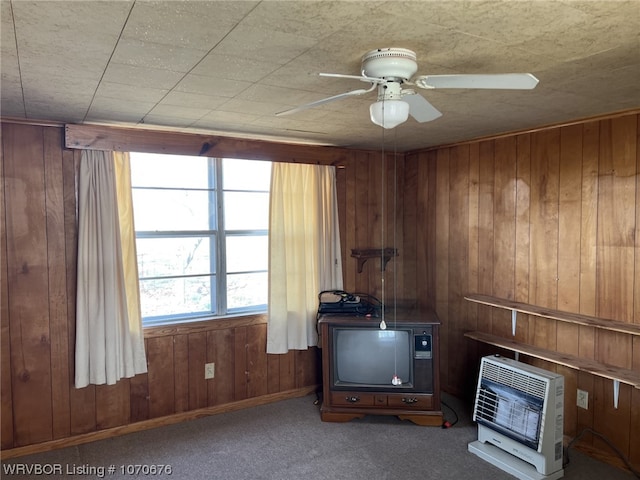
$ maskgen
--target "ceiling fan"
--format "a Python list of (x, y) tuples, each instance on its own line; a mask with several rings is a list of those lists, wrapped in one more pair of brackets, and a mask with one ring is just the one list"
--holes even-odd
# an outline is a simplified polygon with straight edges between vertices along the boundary
[(367, 89), (358, 89), (326, 98), (277, 113), (277, 116), (289, 115), (310, 108), (316, 107), (339, 99), (366, 94), (377, 88), (377, 101), (370, 106), (370, 114), (372, 122), (385, 128), (393, 128), (407, 120), (409, 115), (421, 123), (434, 120), (442, 116), (441, 112), (414, 90), (404, 86), (415, 86), (422, 89), (534, 89), (539, 80), (530, 73), (484, 74), (421, 75), (413, 78), (418, 69), (415, 52), (402, 48), (381, 48), (369, 52), (362, 57), (361, 75), (351, 75), (328, 73), (319, 73), (324, 77), (349, 78), (371, 83), (371, 87)]

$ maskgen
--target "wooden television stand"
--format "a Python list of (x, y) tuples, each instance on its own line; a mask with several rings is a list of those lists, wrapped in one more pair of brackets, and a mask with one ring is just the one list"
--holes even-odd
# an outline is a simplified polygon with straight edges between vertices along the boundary
[[(412, 386), (394, 386), (389, 377), (389, 383), (374, 385), (367, 382), (344, 382), (339, 378), (337, 362), (342, 361), (337, 355), (338, 349), (337, 342), (341, 331), (353, 330), (355, 335), (351, 340), (359, 339), (358, 332), (383, 332), (379, 327), (381, 319), (374, 317), (343, 316), (336, 314), (325, 314), (320, 316), (318, 320), (322, 358), (323, 399), (320, 411), (322, 421), (331, 422), (345, 422), (368, 415), (392, 415), (422, 426), (441, 426), (443, 422), (440, 400), (439, 373), (439, 323), (434, 311), (420, 312), (412, 310), (398, 312), (394, 319), (390, 314), (385, 314), (386, 332), (401, 330), (408, 333), (410, 359), (404, 358), (404, 362), (409, 362), (413, 377)], [(371, 345), (372, 352), (380, 345)], [(342, 350), (344, 356), (348, 355), (348, 350)], [(361, 370), (366, 370), (368, 365), (362, 365)], [(363, 340), (368, 338), (365, 333)]]

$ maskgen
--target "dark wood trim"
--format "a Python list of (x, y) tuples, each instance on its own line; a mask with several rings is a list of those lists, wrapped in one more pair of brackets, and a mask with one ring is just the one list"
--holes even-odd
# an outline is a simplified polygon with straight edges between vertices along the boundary
[(342, 166), (355, 150), (337, 147), (274, 142), (192, 133), (135, 128), (111, 127), (107, 126), (66, 124), (65, 129), (65, 147), (72, 149), (88, 149), (122, 151), (132, 151), (153, 153), (250, 159), (255, 160), (282, 161), (294, 163), (309, 163)]
[(144, 337), (149, 338), (161, 337), (185, 334), (188, 334), (227, 329), (232, 328), (257, 325), (267, 323), (267, 314), (257, 314), (255, 315), (249, 315), (234, 317), (228, 317), (191, 322), (180, 324), (172, 324), (157, 326), (147, 327), (143, 329)]

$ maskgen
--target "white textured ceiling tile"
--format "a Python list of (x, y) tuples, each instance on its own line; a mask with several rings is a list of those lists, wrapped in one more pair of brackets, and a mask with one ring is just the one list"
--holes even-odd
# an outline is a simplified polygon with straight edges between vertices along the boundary
[(249, 87), (252, 83), (235, 80), (217, 79), (207, 76), (189, 74), (176, 86), (175, 90), (181, 92), (193, 93), (205, 95), (225, 97), (233, 97)]
[(205, 53), (201, 50), (141, 41), (132, 39), (121, 39), (118, 43), (112, 58), (113, 62), (141, 67), (149, 67), (157, 69), (164, 69), (176, 72), (188, 72), (201, 60)]
[(278, 112), (287, 109), (287, 105), (279, 103), (274, 103), (266, 101), (256, 101), (246, 100), (239, 98), (233, 98), (224, 103), (219, 110), (224, 113), (231, 112), (229, 113), (247, 114), (252, 116), (269, 115), (274, 115)]
[(154, 89), (171, 89), (186, 75), (182, 72), (175, 72), (171, 70), (137, 66), (110, 62), (102, 78), (103, 81), (127, 85), (134, 85), (145, 86)]
[(280, 66), (271, 62), (264, 62), (254, 59), (240, 57), (236, 55), (223, 55), (215, 53), (211, 53), (205, 57), (192, 71), (191, 73), (199, 75), (235, 80), (249, 81), (250, 82), (258, 81), (278, 68)]
[(276, 64), (284, 64), (290, 61), (314, 45), (317, 41), (308, 37), (267, 30), (257, 27), (251, 27), (240, 25), (229, 34), (215, 49), (213, 53), (253, 59), (263, 62), (268, 62)]
[(168, 90), (147, 88), (143, 86), (122, 85), (122, 84), (107, 82), (101, 82), (96, 92), (96, 97), (112, 98), (122, 100), (132, 100), (144, 102), (157, 103), (168, 93)]
[(175, 91), (170, 91), (160, 102), (161, 105), (182, 107), (214, 109), (219, 107), (230, 99), (227, 97), (222, 97)]
[[(215, 7), (217, 2), (194, 2), (158, 1), (149, 2), (143, 1), (135, 4), (122, 35), (123, 38), (169, 45), (175, 45), (207, 51), (217, 44), (234, 26), (239, 19), (239, 15), (231, 15), (227, 18), (219, 14), (219, 9)], [(238, 7), (242, 9), (242, 2), (238, 2)]]
[(236, 125), (249, 125), (259, 117), (259, 115), (254, 115), (243, 113), (237, 113), (225, 111), (214, 111), (216, 112), (211, 112), (205, 115), (194, 123), (194, 127), (216, 127), (233, 124)]
[(360, 21), (362, 17), (376, 10), (372, 2), (360, 1), (322, 1), (301, 1), (263, 2), (245, 19), (244, 24), (270, 30), (319, 39), (325, 38), (329, 34), (340, 29), (348, 27)]
[(33, 101), (26, 102), (25, 106), (28, 118), (36, 118), (54, 120), (79, 122), (82, 121), (86, 112), (86, 106), (82, 103), (80, 104), (74, 103), (68, 99), (62, 99), (60, 103)]
[(155, 103), (135, 101), (125, 101), (109, 98), (95, 98), (92, 103), (87, 113), (87, 120), (95, 121), (99, 118), (105, 120), (117, 121), (120, 116), (126, 116), (128, 120), (138, 122), (155, 106)]
[(168, 105), (160, 105), (155, 106), (148, 114), (146, 118), (157, 116), (158, 117), (166, 117), (173, 116), (185, 119), (197, 120), (210, 112), (210, 109), (205, 108), (187, 107), (179, 107)]

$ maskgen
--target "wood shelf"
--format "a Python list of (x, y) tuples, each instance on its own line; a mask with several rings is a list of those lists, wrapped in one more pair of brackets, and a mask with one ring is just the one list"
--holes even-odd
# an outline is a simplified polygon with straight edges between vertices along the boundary
[(629, 385), (640, 390), (640, 372), (604, 364), (588, 359), (569, 354), (553, 351), (530, 345), (523, 344), (514, 340), (482, 332), (466, 332), (464, 336), (485, 343), (493, 345), (537, 358), (602, 377), (612, 380), (616, 380)]
[(463, 297), (470, 301), (490, 306), (555, 320), (618, 332), (627, 334), (640, 336), (640, 325), (599, 318), (585, 315), (549, 309), (533, 305), (480, 294), (473, 294)]
[[(640, 372), (601, 363), (593, 360), (521, 343), (514, 340), (482, 332), (468, 332), (463, 335), (469, 338), (516, 352), (516, 357), (520, 353), (612, 380), (614, 392), (614, 408), (618, 407), (619, 384), (624, 383), (640, 390)], [(512, 314), (512, 334), (515, 335), (518, 312), (539, 317), (631, 335), (640, 336), (640, 325), (632, 324), (568, 312), (560, 311), (482, 294), (471, 294), (464, 297), (466, 300), (489, 306), (510, 310)]]

